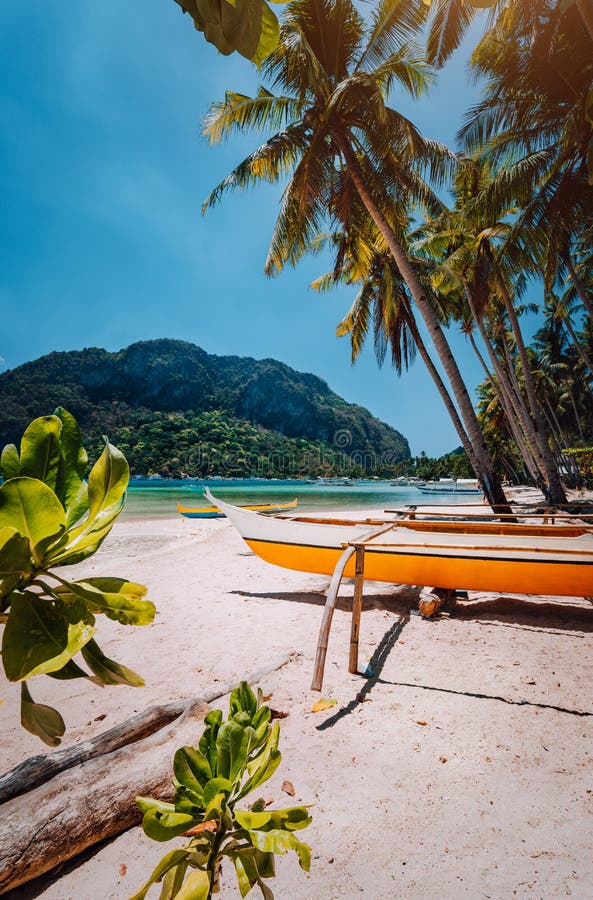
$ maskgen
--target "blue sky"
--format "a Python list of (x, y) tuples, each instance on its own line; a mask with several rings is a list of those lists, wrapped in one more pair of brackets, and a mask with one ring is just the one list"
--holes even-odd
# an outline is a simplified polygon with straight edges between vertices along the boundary
[[(325, 270), (323, 260), (310, 260), (272, 280), (262, 270), (281, 191), (276, 185), (230, 196), (203, 218), (199, 206), (212, 188), (255, 144), (255, 139), (242, 137), (212, 148), (200, 134), (200, 123), (211, 101), (222, 98), (226, 88), (252, 94), (258, 83), (257, 70), (239, 56), (223, 57), (206, 42), (173, 0), (35, 1), (3, 0), (0, 6), (0, 185), (2, 209), (0, 220), (0, 368), (11, 368), (49, 352), (95, 346), (116, 350), (138, 340), (169, 336), (194, 342), (210, 353), (274, 357), (299, 370), (314, 372), (346, 399), (363, 405), (407, 436), (413, 453), (442, 454), (460, 443), (420, 360), (399, 380), (387, 365), (379, 371), (370, 347), (352, 368), (348, 340), (335, 338), (335, 326), (347, 310), (355, 294), (348, 288), (320, 296), (308, 284)], [(391, 100), (419, 125), (426, 135), (452, 144), (464, 110), (474, 96), (466, 86), (465, 53), (461, 50), (441, 75), (437, 87), (419, 105), (397, 95)], [(451, 336), (471, 384), (482, 377), (462, 336)]]

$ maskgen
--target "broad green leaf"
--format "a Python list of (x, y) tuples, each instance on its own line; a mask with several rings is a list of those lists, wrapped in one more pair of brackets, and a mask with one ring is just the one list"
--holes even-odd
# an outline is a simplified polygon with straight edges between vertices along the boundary
[(2, 638), (2, 661), (7, 678), (11, 681), (18, 681), (25, 678), (44, 662), (59, 657), (68, 645), (68, 621), (65, 615), (46, 600), (30, 592), (20, 593), (14, 591), (8, 620)]
[(17, 447), (13, 444), (7, 444), (3, 449), (0, 458), (0, 466), (4, 481), (21, 475), (20, 456)]
[(271, 810), (271, 823), (273, 828), (284, 828), (291, 831), (303, 829), (313, 822), (307, 806), (296, 806), (278, 810)]
[(200, 869), (196, 870), (191, 870), (177, 894), (175, 900), (208, 900), (210, 893), (210, 877), (206, 871)]
[(51, 490), (55, 492), (61, 461), (61, 454), (60, 439), (62, 423), (56, 415), (40, 417), (32, 421), (25, 431), (21, 440), (20, 453), (21, 475), (40, 480), (48, 486)]
[(152, 809), (164, 813), (172, 813), (176, 812), (174, 804), (142, 796), (137, 796), (135, 800), (141, 811), (145, 813)]
[(196, 748), (185, 745), (177, 750), (174, 757), (174, 775), (177, 782), (190, 790), (198, 796), (202, 798), (204, 788), (213, 775), (208, 759)]
[(96, 629), (85, 622), (81, 621), (75, 624), (69, 624), (68, 629), (67, 646), (63, 652), (38, 665), (30, 671), (27, 677), (31, 677), (35, 675), (48, 674), (62, 670), (81, 649), (84, 657), (86, 646), (91, 640)]
[(273, 749), (265, 753), (262, 757), (256, 759), (257, 766), (250, 764), (248, 771), (252, 772), (235, 799), (240, 799), (253, 791), (262, 784), (266, 782), (274, 773), (278, 767), (281, 761), (281, 754), (279, 750)]
[(123, 502), (125, 493), (129, 480), (129, 468), (126, 458), (118, 449), (106, 441), (106, 445), (100, 457), (90, 472), (88, 481), (89, 503), (89, 520), (95, 520), (100, 516), (106, 515), (114, 508), (118, 508)]
[(257, 700), (255, 695), (248, 682), (242, 681), (239, 686), (232, 691), (229, 700), (229, 717), (234, 718), (237, 713), (243, 711), (248, 713), (251, 721), (257, 713)]
[(71, 680), (79, 678), (85, 678), (90, 680), (97, 684), (101, 685), (100, 681), (85, 671), (71, 658), (62, 668), (56, 671), (48, 672), (49, 677), (59, 680)]
[(46, 744), (53, 747), (58, 746), (65, 731), (65, 724), (59, 712), (51, 707), (34, 702), (26, 684), (24, 681), (21, 685), (21, 723), (24, 728), (41, 739)]
[(143, 900), (151, 886), (156, 883), (160, 883), (169, 870), (184, 862), (190, 852), (188, 849), (176, 849), (166, 854), (154, 870), (146, 884), (129, 900)]
[(182, 886), (188, 867), (188, 860), (179, 863), (168, 871), (163, 880), (161, 891), (159, 896), (159, 900), (174, 900)]
[(253, 851), (240, 853), (233, 853), (232, 856), (235, 867), (239, 889), (242, 897), (245, 897), (257, 882), (259, 877), (254, 858)]
[(223, 718), (222, 711), (217, 709), (212, 709), (206, 716), (204, 721), (207, 726), (200, 739), (199, 744), (199, 750), (209, 761), (212, 772), (216, 771), (217, 750), (216, 741), (219, 729)]
[(231, 792), (233, 787), (233, 783), (227, 779), (218, 777), (208, 781), (204, 788), (204, 806), (209, 806), (215, 799), (220, 794), (228, 796)]
[(271, 853), (263, 853), (255, 848), (254, 856), (259, 874), (264, 878), (270, 878), (275, 876), (275, 856)]
[(143, 818), (142, 826), (147, 836), (159, 842), (164, 842), (182, 834), (190, 828), (196, 821), (192, 815), (180, 813), (162, 813), (154, 809), (149, 809), (145, 814)]
[(246, 732), (242, 727), (231, 721), (227, 721), (220, 727), (217, 737), (217, 767), (216, 772), (219, 777), (228, 778), (232, 781), (236, 780), (243, 772), (247, 762), (247, 744), (248, 740)]
[(0, 529), (0, 577), (5, 577), (12, 574), (25, 575), (31, 573), (32, 567), (31, 552), (29, 542), (26, 538), (21, 536), (15, 528), (5, 526)]
[(272, 818), (271, 813), (267, 811), (263, 812), (255, 812), (247, 810), (240, 810), (234, 809), (234, 817), (241, 827), (249, 831), (254, 828), (260, 829), (271, 822)]
[[(103, 613), (109, 618), (126, 625), (146, 625), (152, 623), (156, 611), (154, 606), (151, 602), (138, 599), (134, 592), (135, 585), (131, 589), (133, 594), (128, 594), (125, 589), (125, 585), (133, 585), (133, 583), (126, 582), (121, 593), (109, 592), (98, 590), (88, 581), (68, 582), (69, 589), (74, 596), (85, 601), (89, 610), (94, 613)], [(66, 597), (65, 593), (60, 595)]]
[(79, 427), (74, 417), (68, 412), (59, 406), (55, 411), (54, 415), (60, 419), (62, 426), (60, 442), (62, 457), (62, 463), (56, 487), (56, 493), (67, 513), (67, 527), (71, 526), (81, 518), (88, 509), (88, 489), (83, 480), (88, 461), (88, 456), (83, 446)]
[(227, 55), (236, 51), (259, 66), (274, 50), (278, 43), (279, 29), (277, 18), (264, 0), (236, 0), (232, 3), (221, 0), (176, 0), (183, 10), (192, 16), (196, 29), (203, 32), (206, 40), (215, 45), (222, 54)]
[(309, 846), (300, 841), (292, 832), (281, 830), (262, 831), (254, 830), (249, 832), (249, 836), (254, 846), (263, 852), (283, 855), (290, 850), (294, 850), (297, 854), (300, 865), (305, 871), (309, 871), (310, 867), (311, 851)]
[(147, 587), (141, 584), (132, 582), (126, 579), (118, 577), (100, 576), (87, 578), (83, 582), (102, 592), (120, 594), (134, 598), (139, 599), (143, 598), (147, 592)]
[(143, 678), (127, 667), (107, 657), (101, 650), (95, 640), (89, 640), (82, 649), (83, 658), (91, 670), (103, 685), (125, 685), (139, 687), (146, 685)]
[(57, 539), (65, 527), (65, 513), (54, 492), (41, 481), (30, 477), (16, 477), (0, 486), (0, 528), (8, 526), (17, 529), (20, 534), (29, 540), (36, 565), (40, 564), (48, 542), (53, 538)]

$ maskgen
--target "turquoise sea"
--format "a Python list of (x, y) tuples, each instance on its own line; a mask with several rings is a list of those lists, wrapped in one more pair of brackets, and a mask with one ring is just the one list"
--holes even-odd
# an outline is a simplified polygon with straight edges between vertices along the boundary
[(227, 479), (193, 480), (163, 480), (135, 479), (130, 482), (123, 518), (157, 518), (177, 515), (177, 503), (187, 506), (209, 505), (201, 488), (206, 484), (213, 493), (223, 499), (236, 504), (284, 502), (298, 498), (298, 512), (315, 513), (327, 511), (370, 509), (392, 509), (411, 504), (431, 504), (448, 505), (477, 502), (481, 498), (458, 495), (426, 495), (414, 487), (393, 486), (387, 481), (360, 482), (353, 485), (330, 486), (304, 483), (296, 480)]

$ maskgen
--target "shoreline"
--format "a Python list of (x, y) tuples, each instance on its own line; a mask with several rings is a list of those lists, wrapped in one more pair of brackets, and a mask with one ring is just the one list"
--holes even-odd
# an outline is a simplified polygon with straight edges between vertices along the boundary
[[(130, 629), (101, 620), (96, 638), (105, 652), (146, 677), (146, 688), (106, 688), (40, 679), (33, 681), (35, 700), (54, 703), (67, 721), (64, 747), (114, 726), (152, 704), (199, 694), (220, 682), (234, 681), (271, 659), (296, 649), (303, 656), (262, 680), (273, 707), (289, 714), (281, 721), (282, 764), (263, 792), (280, 807), (290, 802), (313, 803), (313, 824), (302, 836), (314, 851), (310, 876), (302, 872), (292, 856), (280, 857), (271, 887), (278, 899), (337, 900), (399, 896), (416, 900), (436, 898), (589, 896), (593, 876), (593, 794), (589, 793), (593, 768), (593, 610), (589, 604), (572, 599), (472, 594), (460, 612), (427, 622), (415, 614), (416, 588), (374, 584), (366, 587), (361, 626), (360, 662), (374, 670), (371, 678), (347, 673), (352, 584), (344, 584), (332, 626), (323, 695), (338, 700), (333, 709), (313, 714), (310, 707), (320, 696), (309, 691), (316, 643), (328, 579), (269, 566), (251, 553), (226, 520), (193, 520), (176, 517), (119, 521), (97, 555), (67, 574), (113, 574), (145, 583), (158, 610), (154, 625)], [(56, 880), (47, 878), (19, 889), (18, 896), (54, 900), (121, 900), (135, 893), (172, 842), (161, 847), (135, 828), (64, 866)], [(17, 726), (17, 686), (2, 684), (0, 715), (4, 732), (5, 769), (47, 748)], [(225, 866), (221, 897), (239, 898), (232, 866)], [(282, 792), (282, 781), (290, 780), (297, 791), (293, 801)]]

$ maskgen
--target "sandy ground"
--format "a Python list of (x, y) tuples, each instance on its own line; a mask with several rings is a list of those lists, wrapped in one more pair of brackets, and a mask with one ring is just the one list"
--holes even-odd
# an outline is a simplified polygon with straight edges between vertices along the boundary
[[(583, 600), (471, 595), (453, 615), (426, 622), (415, 613), (418, 589), (368, 585), (361, 627), (361, 668), (368, 668), (366, 677), (347, 674), (352, 584), (345, 585), (332, 629), (322, 696), (338, 700), (332, 709), (314, 714), (310, 708), (318, 696), (309, 690), (327, 579), (274, 568), (254, 557), (226, 520), (199, 522), (181, 519), (119, 522), (101, 551), (80, 570), (86, 573), (121, 575), (146, 584), (159, 612), (153, 626), (132, 629), (101, 621), (99, 639), (106, 652), (145, 675), (146, 688), (104, 688), (36, 679), (35, 700), (55, 703), (67, 719), (66, 745), (106, 729), (158, 701), (199, 694), (219, 682), (232, 681), (293, 649), (303, 655), (262, 681), (273, 707), (289, 714), (281, 722), (282, 765), (263, 792), (280, 807), (296, 801), (313, 805), (313, 825), (300, 836), (312, 846), (313, 862), (308, 876), (291, 856), (280, 858), (272, 887), (278, 900), (396, 899), (593, 897), (593, 608)], [(122, 900), (136, 891), (170, 845), (156, 845), (135, 828), (48, 877), (6, 896), (52, 900)], [(18, 715), (17, 690), (2, 682), (0, 715), (4, 770), (43, 749), (38, 741), (14, 725)], [(233, 870), (226, 868), (221, 897), (239, 898)], [(285, 778), (296, 787), (295, 801), (280, 790)]]

